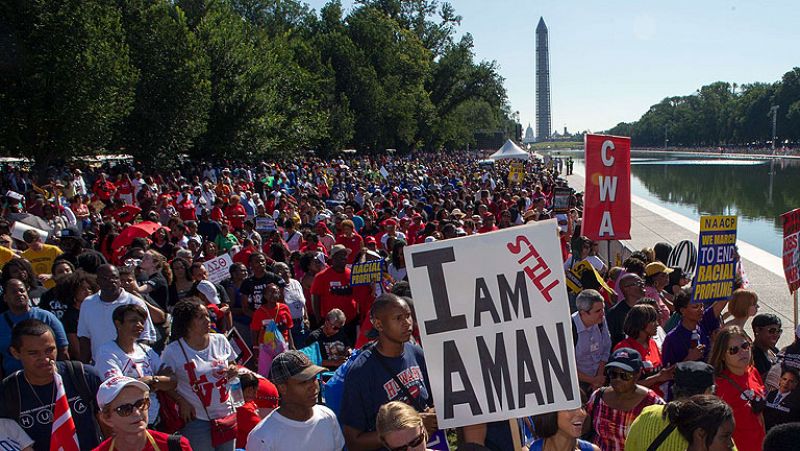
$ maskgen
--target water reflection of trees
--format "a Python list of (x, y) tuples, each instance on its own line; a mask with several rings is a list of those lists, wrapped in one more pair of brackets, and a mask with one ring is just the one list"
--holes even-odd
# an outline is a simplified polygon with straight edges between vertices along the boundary
[(632, 172), (651, 193), (663, 201), (695, 205), (698, 211), (714, 214), (725, 213), (727, 207), (735, 208), (739, 215), (747, 218), (768, 219), (780, 226), (780, 214), (792, 209), (800, 207), (800, 193), (797, 189), (797, 182), (800, 178), (800, 167), (794, 166), (781, 167), (776, 164), (774, 171), (771, 202), (769, 198), (770, 164), (748, 166), (710, 165), (632, 165)]

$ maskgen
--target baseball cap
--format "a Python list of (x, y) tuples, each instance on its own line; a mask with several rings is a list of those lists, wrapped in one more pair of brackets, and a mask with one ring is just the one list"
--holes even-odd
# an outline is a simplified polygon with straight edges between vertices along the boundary
[(348, 256), (351, 252), (351, 250), (343, 245), (339, 244), (336, 244), (331, 248), (329, 253), (330, 257), (332, 257), (338, 253), (341, 252), (346, 252)]
[(313, 364), (309, 358), (304, 353), (294, 350), (289, 350), (280, 354), (274, 358), (270, 369), (269, 378), (273, 384), (279, 384), (284, 383), (290, 379), (298, 381), (307, 381), (327, 369)]
[(277, 389), (274, 384), (264, 377), (258, 377), (258, 385), (254, 401), (258, 408), (277, 408), (279, 405), (279, 395)]
[(130, 386), (138, 388), (147, 393), (150, 389), (145, 383), (129, 377), (123, 376), (114, 376), (104, 382), (99, 386), (96, 397), (99, 409), (102, 409), (113, 401), (125, 387)]
[(677, 363), (674, 375), (674, 382), (675, 386), (685, 390), (685, 389), (702, 391), (715, 384), (715, 379), (714, 370), (712, 366), (704, 362), (696, 361), (688, 361)]
[(61, 239), (70, 238), (81, 239), (82, 235), (80, 231), (74, 226), (70, 226), (61, 230), (59, 236)]
[(215, 287), (211, 281), (204, 280), (199, 282), (197, 286), (197, 290), (201, 293), (207, 298), (209, 302), (216, 305), (220, 304), (219, 296)]
[(642, 369), (643, 365), (640, 353), (632, 348), (620, 348), (614, 352), (605, 367), (607, 368), (612, 367), (631, 372), (637, 372)]
[(371, 236), (368, 236), (364, 239), (366, 245), (367, 244), (376, 244), (376, 240), (375, 237)]
[(669, 268), (662, 263), (657, 261), (658, 262), (653, 262), (646, 265), (645, 269), (645, 273), (647, 277), (653, 276), (660, 273), (664, 273), (669, 274), (673, 272), (673, 269)]

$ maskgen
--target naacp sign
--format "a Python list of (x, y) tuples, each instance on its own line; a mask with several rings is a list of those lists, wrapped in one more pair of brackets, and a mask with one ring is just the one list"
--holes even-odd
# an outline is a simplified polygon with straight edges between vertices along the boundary
[(479, 235), (405, 247), (404, 251), (435, 405), (440, 429), (493, 421), (497, 421), (579, 407), (580, 401), (567, 295), (556, 221), (551, 220)]

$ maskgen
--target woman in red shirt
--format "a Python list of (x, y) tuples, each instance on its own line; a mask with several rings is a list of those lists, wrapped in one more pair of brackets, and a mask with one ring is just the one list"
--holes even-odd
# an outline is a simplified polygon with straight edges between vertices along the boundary
[(658, 313), (653, 306), (644, 304), (634, 305), (627, 315), (624, 324), (623, 329), (627, 337), (616, 345), (614, 350), (622, 348), (632, 348), (640, 353), (643, 363), (642, 375), (638, 383), (655, 391), (658, 395), (663, 397), (663, 393), (658, 386), (672, 379), (674, 371), (674, 365), (668, 369), (663, 369), (660, 349), (652, 337), (656, 335), (658, 324)]
[(752, 342), (739, 326), (729, 326), (720, 330), (714, 342), (708, 362), (715, 368), (716, 378), (716, 395), (728, 404), (733, 410), (736, 427), (733, 434), (734, 441), (739, 450), (760, 450), (766, 434), (762, 412), (766, 403), (766, 393), (761, 377), (753, 365)]
[(354, 222), (348, 219), (341, 222), (340, 226), (343, 233), (337, 237), (336, 244), (341, 244), (351, 250), (347, 258), (347, 264), (353, 264), (356, 258), (360, 253), (361, 250), (364, 245), (364, 240), (355, 230)]
[(229, 200), (229, 204), (225, 211), (225, 216), (228, 220), (230, 225), (233, 230), (241, 230), (244, 226), (244, 221), (246, 217), (246, 211), (240, 202), (240, 197), (237, 195), (232, 195)]

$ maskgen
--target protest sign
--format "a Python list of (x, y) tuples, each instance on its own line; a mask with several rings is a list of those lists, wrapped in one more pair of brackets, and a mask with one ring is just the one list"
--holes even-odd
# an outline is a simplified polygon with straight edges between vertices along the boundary
[(249, 346), (246, 343), (236, 328), (231, 328), (226, 334), (233, 351), (234, 359), (237, 364), (244, 366), (252, 357), (253, 353)]
[(601, 291), (605, 290), (609, 295), (613, 293), (613, 291), (606, 283), (589, 261), (584, 260), (576, 264), (565, 273), (565, 280), (568, 291), (575, 295), (579, 294), (583, 289), (582, 279), (584, 272), (589, 271), (593, 273), (591, 277), (596, 281), (595, 287), (596, 286), (600, 288), (596, 291)]
[(509, 184), (518, 183), (522, 183), (524, 179), (524, 163), (517, 161), (515, 161), (510, 164), (508, 178)]
[(381, 282), (382, 278), (383, 259), (382, 259), (353, 264), (351, 268), (351, 275), (350, 286), (370, 285), (369, 284)]
[(208, 273), (208, 280), (214, 283), (219, 283), (224, 280), (230, 278), (230, 268), (233, 264), (231, 256), (227, 253), (203, 263)]
[(569, 206), (570, 198), (572, 193), (570, 188), (562, 187), (555, 187), (553, 193), (554, 193), (552, 210), (556, 213), (565, 213), (569, 211)]
[(790, 293), (794, 293), (800, 286), (800, 246), (798, 246), (798, 240), (800, 237), (800, 209), (795, 209), (782, 215), (784, 236), (783, 245), (783, 260), (784, 272)]
[[(12, 238), (16, 239), (20, 241), (24, 241), (23, 238), (25, 231), (30, 230), (35, 230), (42, 240), (42, 242), (46, 242), (48, 238), (49, 234), (47, 231), (40, 229), (18, 221), (15, 221), (10, 231)], [(50, 271), (49, 267), (46, 272)]]
[(390, 175), (388, 171), (385, 167), (386, 166), (381, 166), (380, 171), (379, 171), (382, 177), (386, 179), (388, 179), (389, 175)]
[(695, 271), (697, 260), (697, 249), (693, 242), (686, 240), (682, 240), (676, 244), (670, 253), (667, 260), (667, 266), (672, 268), (677, 267), (681, 268), (684, 276), (691, 279)]
[(449, 428), (508, 419), (579, 407), (580, 400), (562, 258), (555, 220), (548, 220), (485, 234), (409, 246), (404, 249), (409, 280), (412, 287), (416, 313), (422, 340), (425, 344), (425, 356), (439, 427)]
[(584, 209), (582, 234), (593, 240), (611, 240), (630, 239), (631, 211), (630, 166), (630, 138), (587, 134), (585, 138), (585, 159), (586, 163), (585, 180)]
[(271, 217), (255, 217), (255, 230), (259, 232), (270, 232), (278, 229), (276, 227), (275, 220)]
[(700, 243), (698, 249), (698, 258), (693, 287), (692, 303), (709, 302), (714, 302), (728, 299), (732, 293), (736, 270), (736, 242), (737, 216), (701, 216), (700, 221)]

